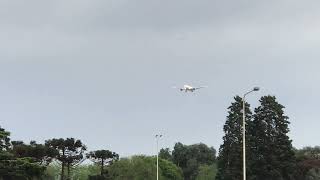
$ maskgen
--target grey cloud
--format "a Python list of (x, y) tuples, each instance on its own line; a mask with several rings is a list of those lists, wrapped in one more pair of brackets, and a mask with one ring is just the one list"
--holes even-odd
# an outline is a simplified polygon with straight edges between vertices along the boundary
[(74, 26), (85, 29), (90, 28), (149, 28), (153, 29), (162, 28), (167, 29), (179, 27), (209, 26), (214, 26), (218, 27), (227, 24), (251, 24), (256, 23), (256, 25), (272, 24), (298, 22), (311, 18), (319, 17), (317, 10), (319, 3), (318, 1), (307, 1), (303, 3), (297, 0), (293, 1), (288, 1), (284, 0), (280, 1), (248, 1), (250, 0), (235, 1), (229, 0), (225, 1), (199, 0), (201, 1), (189, 0), (165, 0), (161, 1), (151, 0), (140, 0), (136, 1), (122, 0), (104, 1), (100, 0), (94, 1), (83, 0), (77, 1), (62, 1), (62, 0), (46, 2), (37, 0), (35, 1), (19, 2), (15, 1), (1, 1), (1, 23), (24, 25), (26, 26), (35, 25), (48, 25), (70, 27)]
[[(261, 94), (250, 97), (249, 102), (256, 106), (258, 96), (265, 94), (275, 94), (286, 107), (292, 122), (292, 137), (296, 146), (313, 145), (317, 129), (317, 108), (319, 72), (318, 67), (320, 35), (319, 1), (308, 1), (288, 0), (256, 1), (164, 0), (160, 1), (146, 0), (129, 1), (125, 0), (93, 1), (89, 0), (57, 1), (21, 1), (3, 0), (0, 4), (0, 82), (0, 118), (1, 124), (13, 132), (13, 139), (21, 139), (36, 138), (41, 141), (46, 138), (64, 136), (76, 136), (85, 140), (92, 149), (100, 147), (98, 137), (103, 136), (114, 150), (126, 155), (134, 153), (152, 153), (152, 134), (160, 129), (166, 132), (169, 137), (164, 145), (170, 146), (177, 140), (187, 143), (196, 143), (200, 141), (218, 147), (221, 141), (223, 123), (225, 119), (226, 109), (233, 97), (254, 85), (262, 86)], [(170, 86), (188, 83), (210, 86), (199, 93), (190, 96), (173, 91)], [(40, 122), (42, 128), (40, 132), (29, 131)], [(119, 142), (135, 142), (135, 150), (125, 143)], [(57, 124), (66, 124), (62, 129)], [(86, 130), (93, 133), (83, 135)], [(96, 123), (87, 125), (88, 121)], [(49, 127), (55, 130), (51, 133)], [(113, 129), (107, 132), (105, 128)]]

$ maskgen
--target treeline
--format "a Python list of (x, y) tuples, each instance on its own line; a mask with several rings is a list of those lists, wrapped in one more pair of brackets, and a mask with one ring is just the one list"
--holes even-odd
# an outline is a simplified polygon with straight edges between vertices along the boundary
[[(43, 144), (32, 141), (27, 144), (21, 141), (11, 141), (9, 132), (0, 127), (0, 180), (86, 180), (143, 180), (156, 179), (156, 157), (140, 155), (121, 159), (118, 154), (109, 150), (88, 151), (86, 146), (79, 140), (72, 138), (48, 139)], [(289, 131), (289, 119), (284, 112), (284, 106), (277, 102), (275, 96), (263, 96), (260, 100), (260, 105), (252, 112), (249, 104), (245, 103), (246, 121), (247, 176), (247, 180), (320, 180), (320, 147), (306, 147), (299, 150), (294, 148), (288, 135)], [(223, 142), (219, 149), (219, 154), (216, 158), (216, 150), (202, 143), (190, 145), (185, 145), (179, 142), (175, 144), (173, 149), (164, 148), (159, 151), (159, 170), (160, 180), (240, 180), (243, 174), (242, 157), (242, 97), (236, 96), (228, 109), (227, 119), (223, 128), (224, 132)], [(92, 165), (82, 162), (86, 160), (92, 160)]]
[[(213, 147), (209, 147), (202, 143), (190, 145), (185, 145), (179, 142), (175, 144), (175, 145), (172, 151), (168, 148), (161, 149), (159, 153), (159, 179), (162, 180), (201, 180), (214, 179), (217, 172), (216, 161), (216, 151)], [(91, 173), (87, 173), (87, 177), (90, 179), (131, 180), (144, 180), (155, 179), (156, 175), (156, 156), (151, 156), (138, 155), (127, 158), (122, 158), (114, 162), (110, 165), (107, 165), (103, 175), (97, 176), (91, 176), (98, 170), (92, 166), (81, 166), (82, 172), (91, 169)], [(77, 177), (73, 178), (77, 180)]]
[(174, 147), (172, 153), (169, 148), (161, 149), (158, 156), (162, 159), (165, 159), (172, 162), (182, 170), (184, 179), (187, 180), (197, 180), (214, 179), (216, 172), (216, 151), (213, 147), (209, 147), (203, 143), (191, 145), (184, 145), (181, 143), (176, 143)]
[(106, 150), (99, 150), (86, 153), (86, 146), (79, 140), (72, 138), (62, 139), (64, 138), (56, 139), (52, 139), (45, 141), (45, 144), (39, 144), (32, 140), (28, 145), (21, 141), (10, 141), (10, 133), (1, 128), (0, 129), (0, 179), (8, 180), (53, 179), (46, 172), (49, 165), (53, 162), (60, 165), (60, 176), (59, 174), (60, 180), (71, 179), (73, 169), (78, 166), (86, 159), (90, 159), (100, 167), (100, 175), (104, 175), (104, 167), (111, 164), (119, 159), (119, 155), (117, 153)]
[[(154, 179), (156, 176), (156, 157), (140, 155), (120, 159), (117, 153), (107, 150), (87, 151), (87, 147), (79, 140), (72, 138), (48, 139), (42, 145), (32, 140), (28, 145), (21, 141), (11, 141), (9, 132), (0, 127), (0, 180), (7, 180), (72, 180), (70, 179), (79, 180), (85, 179), (94, 180), (133, 180)], [(184, 145), (181, 143), (176, 143), (172, 152), (168, 148), (160, 150), (159, 157), (159, 180), (172, 180), (195, 179), (200, 180), (211, 179), (215, 177), (216, 169), (216, 150), (204, 144)], [(86, 159), (92, 160), (93, 165), (83, 164)]]
[[(247, 102), (245, 105), (247, 131), (246, 132), (246, 140), (247, 180), (303, 180), (320, 179), (320, 155), (318, 147), (311, 148), (311, 147), (300, 150), (295, 150), (292, 146), (292, 142), (288, 136), (289, 128), (289, 119), (284, 112), (284, 106), (277, 102), (275, 96), (263, 96), (260, 100), (260, 105), (254, 109), (254, 113), (251, 112), (250, 106)], [(228, 114), (226, 122), (224, 126), (224, 132), (223, 143), (220, 147), (218, 161), (218, 173), (216, 177), (217, 180), (237, 180), (242, 179), (243, 174), (242, 135), (242, 97), (236, 96), (234, 101), (228, 109)]]

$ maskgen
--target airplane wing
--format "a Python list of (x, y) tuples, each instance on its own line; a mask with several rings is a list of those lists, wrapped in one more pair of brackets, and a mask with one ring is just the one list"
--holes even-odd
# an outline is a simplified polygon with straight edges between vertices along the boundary
[(194, 88), (197, 90), (197, 89), (206, 88), (208, 86), (202, 86)]

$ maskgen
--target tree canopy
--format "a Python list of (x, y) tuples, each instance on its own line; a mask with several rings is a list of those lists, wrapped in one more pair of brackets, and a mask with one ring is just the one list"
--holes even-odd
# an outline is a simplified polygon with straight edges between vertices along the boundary
[(181, 143), (176, 143), (172, 152), (172, 160), (176, 165), (182, 169), (184, 176), (185, 180), (194, 180), (196, 177), (198, 173), (198, 168), (202, 165), (211, 165), (215, 163), (216, 161), (216, 151), (213, 147), (209, 147), (206, 145), (202, 143), (190, 145), (184, 145)]
[(198, 170), (198, 174), (196, 178), (196, 180), (212, 180), (216, 179), (217, 169), (217, 168), (216, 164), (212, 164), (214, 165), (201, 165)]
[[(218, 169), (217, 180), (237, 180), (242, 178), (243, 174), (243, 168), (242, 161), (243, 157), (242, 152), (242, 146), (243, 142), (242, 137), (243, 136), (242, 129), (243, 113), (242, 109), (243, 104), (242, 97), (236, 96), (231, 104), (228, 108), (228, 115), (225, 124), (223, 128), (225, 134), (223, 138), (223, 143), (220, 147), (219, 151), (218, 164)], [(250, 110), (250, 106), (247, 102), (245, 105), (246, 119), (246, 125), (249, 125), (251, 120), (252, 114)]]
[(44, 165), (46, 166), (57, 156), (58, 152), (57, 150), (46, 146), (42, 144), (38, 144), (34, 141), (31, 141), (29, 145), (28, 145), (21, 141), (12, 141), (12, 148), (11, 153), (12, 151), (13, 155), (19, 158), (27, 157), (32, 158), (33, 161), (39, 163), (39, 165)]
[[(138, 156), (134, 156), (130, 158), (123, 158), (116, 162), (111, 165), (108, 169), (109, 174), (109, 178), (115, 180), (131, 180), (150, 179), (154, 179), (156, 176), (156, 157)], [(163, 159), (159, 159), (159, 180), (182, 180), (183, 178), (181, 169), (179, 168), (171, 162)]]
[(270, 180), (269, 179), (289, 180), (293, 179), (293, 176), (295, 169), (296, 162), (292, 145), (288, 135), (289, 129), (288, 125), (289, 125), (288, 117), (284, 113), (284, 106), (278, 103), (274, 96), (263, 96), (260, 100), (260, 106), (255, 109), (254, 119), (251, 124), (250, 133), (250, 154), (249, 159), (250, 179)]
[(27, 157), (16, 157), (12, 152), (10, 140), (10, 133), (6, 131), (2, 128), (0, 126), (0, 179), (10, 180), (14, 180), (18, 179), (25, 180), (32, 178), (40, 177), (44, 174), (45, 168), (46, 167), (42, 166), (35, 162), (33, 158)]
[(59, 139), (51, 139), (46, 141), (45, 144), (47, 147), (52, 148), (58, 151), (56, 158), (60, 163), (61, 161), (61, 180), (64, 180), (65, 174), (64, 169), (67, 168), (67, 179), (70, 179), (71, 175), (71, 168), (76, 165), (80, 164), (84, 159), (84, 153), (86, 149), (86, 146), (80, 141), (82, 140), (76, 140), (73, 138), (69, 138), (65, 139), (61, 138)]
[(119, 160), (119, 155), (117, 153), (107, 150), (95, 150), (97, 151), (92, 151), (87, 154), (87, 158), (88, 158), (94, 162), (96, 164), (100, 166), (100, 174), (103, 175), (104, 173), (104, 166), (110, 165), (115, 161)]

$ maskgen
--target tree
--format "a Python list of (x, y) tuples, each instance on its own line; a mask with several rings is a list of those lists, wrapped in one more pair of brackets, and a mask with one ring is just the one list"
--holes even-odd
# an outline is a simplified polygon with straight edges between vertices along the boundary
[(45, 167), (38, 164), (34, 162), (32, 158), (28, 157), (18, 158), (20, 157), (16, 157), (10, 152), (12, 151), (10, 143), (10, 133), (6, 131), (2, 128), (0, 126), (0, 179), (13, 180), (19, 179), (24, 180), (28, 179), (42, 176), (44, 173)]
[(217, 172), (217, 168), (216, 164), (212, 164), (214, 165), (201, 165), (198, 170), (198, 174), (196, 178), (196, 180), (215, 180)]
[(261, 106), (255, 109), (255, 113), (254, 118), (252, 122), (249, 129), (250, 133), (250, 148), (251, 152), (249, 158), (250, 161), (249, 166), (251, 171), (249, 179), (270, 180), (268, 179), (279, 180), (288, 180), (293, 179), (294, 170), (295, 166), (295, 158), (293, 149), (291, 141), (287, 135), (289, 131), (288, 125), (289, 125), (288, 117), (284, 115), (284, 106), (278, 103), (274, 96), (265, 96), (260, 99)]
[[(154, 179), (156, 176), (156, 157), (138, 156), (134, 156), (130, 158), (123, 158), (108, 167), (109, 177), (110, 180), (133, 180), (150, 179)], [(159, 159), (159, 180), (183, 180), (181, 169), (171, 162), (163, 159)]]
[(171, 152), (169, 148), (164, 148), (166, 149), (162, 148), (159, 153), (159, 158), (167, 160), (172, 161), (172, 156)]
[[(172, 162), (165, 159), (161, 159), (160, 157), (159, 162), (159, 169), (161, 170), (161, 174), (165, 180), (182, 180), (183, 178), (183, 174), (182, 170), (173, 163)], [(156, 160), (155, 158), (152, 159)]]
[[(94, 175), (96, 175), (100, 173), (100, 167), (96, 165), (93, 164), (93, 165), (84, 164), (84, 165), (77, 166), (74, 170), (74, 174), (73, 179), (78, 180), (92, 180), (88, 177), (94, 177)], [(102, 176), (104, 178), (101, 180), (106, 180), (106, 178)]]
[(95, 151), (92, 151), (87, 154), (87, 158), (91, 159), (92, 161), (98, 165), (100, 165), (101, 175), (105, 174), (104, 173), (104, 166), (109, 165), (110, 165), (115, 161), (119, 160), (119, 155), (117, 153), (109, 151), (110, 150), (99, 150)]
[(188, 146), (181, 143), (176, 143), (172, 152), (172, 154), (173, 162), (179, 167), (183, 170), (183, 173), (186, 180), (194, 180), (196, 177), (198, 173), (198, 169), (200, 165), (205, 165), (203, 164), (211, 165), (215, 163), (216, 159), (216, 152), (214, 148), (212, 146), (211, 148), (204, 144), (203, 143), (190, 145)]
[[(238, 180), (242, 178), (243, 172), (243, 168), (242, 164), (243, 160), (242, 151), (243, 135), (242, 131), (243, 113), (243, 102), (241, 97), (237, 96), (234, 98), (234, 102), (228, 108), (228, 115), (223, 129), (225, 134), (223, 138), (223, 143), (220, 147), (219, 151), (217, 180)], [(252, 117), (252, 114), (250, 110), (250, 106), (247, 102), (245, 105), (246, 119), (246, 125), (249, 125), (250, 121)]]
[(84, 160), (84, 156), (83, 155), (86, 149), (86, 147), (80, 140), (76, 140), (73, 138), (69, 138), (65, 139), (59, 138), (61, 139), (54, 139), (48, 140), (44, 143), (47, 147), (55, 149), (59, 152), (56, 158), (61, 164), (61, 180), (64, 180), (65, 174), (63, 169), (67, 168), (67, 179), (70, 179), (71, 172), (71, 168), (79, 164)]
[(10, 145), (10, 132), (7, 131), (0, 126), (0, 179), (5, 177), (9, 175), (9, 170), (8, 166), (10, 162), (10, 161), (13, 157), (13, 155), (8, 152)]
[[(73, 168), (73, 172), (72, 179), (75, 180), (91, 180), (91, 179), (87, 177), (94, 175), (98, 175), (100, 172), (100, 167), (94, 164), (89, 164), (83, 163), (85, 164), (82, 164)], [(61, 167), (60, 164), (59, 164), (54, 161), (47, 167), (46, 173), (46, 177), (43, 178), (43, 180), (57, 180), (60, 175), (61, 171)], [(105, 179), (106, 178), (102, 179), (105, 180)]]
[(9, 159), (13, 158), (13, 155), (8, 152), (10, 148), (10, 132), (7, 131), (0, 126), (0, 161), (8, 160)]
[(1, 125), (0, 127), (0, 151), (4, 151), (9, 149), (10, 145), (10, 140), (9, 135), (10, 137), (10, 132), (6, 131), (4, 130), (6, 129), (1, 128)]
[(13, 153), (15, 157), (21, 158), (28, 157), (32, 158), (33, 161), (38, 163), (40, 165), (48, 166), (52, 159), (57, 156), (58, 152), (57, 150), (46, 146), (42, 144), (37, 144), (36, 141), (31, 141), (29, 145), (25, 144), (21, 141), (13, 141), (11, 142), (12, 146), (11, 152)]
[(320, 147), (318, 146), (314, 146), (316, 147), (305, 147), (299, 150), (295, 150), (295, 153), (297, 161), (297, 167), (295, 172), (295, 176), (297, 180), (303, 180), (312, 179), (312, 177), (314, 177), (319, 176), (320, 172)]
[(319, 159), (320, 161), (320, 146), (310, 147), (312, 146), (308, 146), (306, 147), (305, 147), (299, 150), (296, 149), (295, 152), (296, 157), (298, 160), (307, 159)]
[(175, 144), (174, 149), (172, 152), (172, 154), (173, 162), (179, 167), (183, 169), (183, 168), (187, 166), (187, 155), (188, 153), (187, 146), (182, 144), (182, 143), (179, 142)]
[(305, 180), (319, 180), (320, 178), (320, 169), (310, 169), (305, 178)]
[[(152, 158), (144, 156), (134, 156), (130, 158), (125, 158), (121, 159), (113, 164), (108, 168), (109, 175), (110, 177), (109, 178), (113, 180), (133, 180), (148, 179), (152, 179), (157, 176), (156, 175), (156, 166), (155, 162)], [(161, 168), (160, 171), (160, 179), (162, 178), (161, 173)]]
[(20, 158), (16, 159), (13, 159), (5, 161), (0, 162), (0, 179), (2, 178), (1, 177), (6, 180), (15, 180), (17, 179), (26, 180), (34, 178), (38, 178), (42, 176), (44, 174), (45, 168), (45, 167), (33, 162), (32, 159), (28, 158)]

